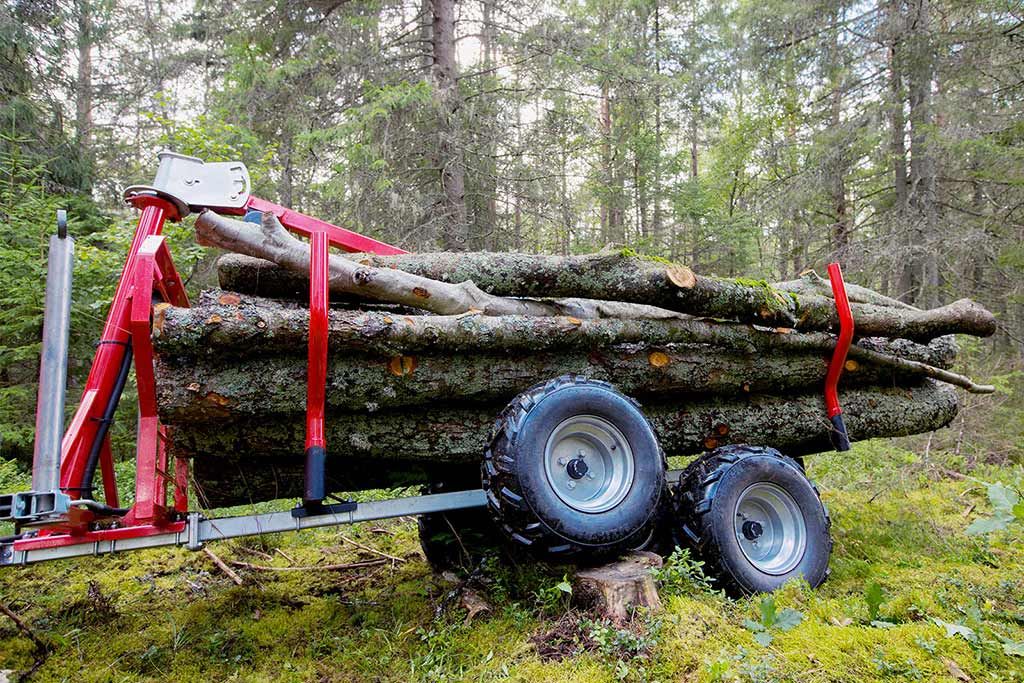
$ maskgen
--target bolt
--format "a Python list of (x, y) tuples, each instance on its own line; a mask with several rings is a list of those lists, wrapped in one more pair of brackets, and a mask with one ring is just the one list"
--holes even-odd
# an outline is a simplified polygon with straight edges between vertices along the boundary
[(588, 479), (592, 480), (596, 477), (595, 476), (593, 472), (588, 472), (586, 476), (587, 476)]
[(574, 489), (576, 486), (576, 482), (571, 480), (569, 481), (568, 481), (567, 485), (569, 489)]
[(558, 464), (561, 466), (565, 466), (568, 462), (566, 458), (565, 457), (562, 457), (558, 458)]
[(578, 450), (578, 456), (581, 458), (585, 458), (586, 454), (585, 450), (581, 448), (581, 449)]

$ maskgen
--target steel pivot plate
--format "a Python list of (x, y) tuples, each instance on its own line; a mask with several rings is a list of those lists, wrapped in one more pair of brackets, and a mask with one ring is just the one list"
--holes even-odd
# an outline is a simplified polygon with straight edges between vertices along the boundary
[(154, 195), (171, 201), (176, 207), (181, 217), (202, 209), (221, 210), (242, 209), (248, 200), (251, 188), (249, 173), (244, 163), (235, 161), (229, 162), (205, 162), (201, 159), (165, 150), (158, 153), (159, 166), (152, 186), (138, 185), (128, 187), (124, 193), (125, 200), (129, 200), (140, 195)]

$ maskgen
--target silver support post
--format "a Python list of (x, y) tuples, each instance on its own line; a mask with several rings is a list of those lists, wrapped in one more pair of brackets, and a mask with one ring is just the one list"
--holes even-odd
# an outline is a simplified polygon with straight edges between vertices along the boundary
[(63, 432), (71, 299), (74, 253), (74, 239), (66, 234), (66, 214), (62, 209), (58, 214), (58, 234), (51, 236), (49, 247), (39, 383), (37, 400), (36, 431), (32, 476), (32, 491), (42, 493), (57, 492), (60, 485), (60, 461)]

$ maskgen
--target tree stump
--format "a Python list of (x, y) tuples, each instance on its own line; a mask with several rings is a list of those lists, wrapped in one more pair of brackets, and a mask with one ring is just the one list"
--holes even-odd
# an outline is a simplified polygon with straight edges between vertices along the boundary
[(644, 551), (635, 551), (614, 562), (602, 566), (580, 570), (575, 574), (573, 598), (581, 606), (595, 611), (600, 615), (617, 623), (622, 623), (628, 620), (636, 607), (644, 607), (652, 611), (661, 610), (661, 603), (650, 569), (662, 567), (662, 558), (656, 554)]

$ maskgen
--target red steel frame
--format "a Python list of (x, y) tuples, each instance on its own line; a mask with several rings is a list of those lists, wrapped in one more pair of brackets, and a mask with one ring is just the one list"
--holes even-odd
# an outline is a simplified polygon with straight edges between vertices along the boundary
[[(136, 373), (139, 405), (139, 419), (136, 448), (136, 476), (135, 503), (115, 528), (89, 529), (98, 516), (93, 511), (73, 506), (66, 519), (41, 531), (38, 535), (16, 541), (13, 549), (21, 551), (98, 541), (123, 539), (184, 530), (187, 510), (188, 462), (176, 458), (171, 472), (167, 456), (168, 436), (158, 417), (151, 339), (151, 315), (154, 292), (164, 302), (176, 306), (190, 305), (161, 232), (166, 221), (182, 219), (173, 202), (160, 196), (144, 194), (130, 200), (141, 213), (80, 402), (62, 442), (60, 487), (74, 500), (90, 493), (81, 489), (90, 451), (130, 341)], [(324, 424), (326, 383), (329, 247), (333, 245), (349, 252), (365, 252), (385, 255), (406, 253), (401, 249), (252, 196), (244, 208), (229, 213), (242, 214), (248, 209), (272, 213), (291, 231), (311, 239), (309, 356), (306, 446), (326, 447)], [(119, 506), (109, 436), (101, 446), (99, 463), (107, 506)], [(173, 500), (168, 505), (167, 486), (173, 486)]]

